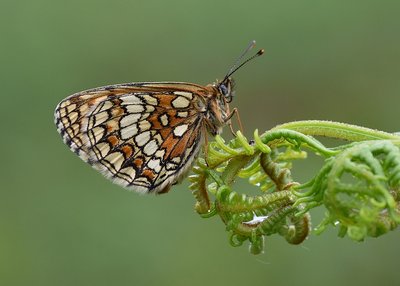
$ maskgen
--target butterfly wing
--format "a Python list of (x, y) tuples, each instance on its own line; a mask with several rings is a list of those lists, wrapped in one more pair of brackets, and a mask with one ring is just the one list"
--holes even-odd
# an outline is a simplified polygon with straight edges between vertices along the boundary
[(187, 171), (199, 151), (204, 136), (202, 127), (203, 121), (203, 114), (194, 106), (199, 102), (201, 95), (207, 92), (205, 88), (197, 85), (182, 83), (140, 83), (115, 85), (89, 90), (72, 95), (61, 102), (57, 107), (55, 113), (55, 119), (58, 130), (67, 145), (84, 160), (100, 171), (107, 177), (112, 179), (118, 184), (142, 193), (154, 192), (159, 193), (167, 191), (170, 185), (178, 181), (181, 176)]

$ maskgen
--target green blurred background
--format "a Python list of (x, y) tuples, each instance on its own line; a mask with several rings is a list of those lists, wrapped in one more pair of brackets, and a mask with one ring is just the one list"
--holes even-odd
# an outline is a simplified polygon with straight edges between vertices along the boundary
[[(0, 67), (1, 95), (0, 113), (3, 133), (1, 142), (0, 259), (0, 285), (294, 285), (355, 285), (398, 284), (398, 231), (360, 243), (338, 238), (333, 229), (320, 236), (312, 236), (300, 246), (289, 245), (280, 237), (268, 237), (265, 254), (257, 256), (250, 255), (246, 247), (234, 248), (229, 245), (223, 225), (219, 219), (201, 219), (193, 210), (194, 200), (185, 182), (166, 196), (140, 196), (112, 184), (74, 155), (62, 142), (53, 123), (53, 111), (57, 103), (69, 94), (96, 86), (135, 81), (184, 81), (205, 84), (221, 78), (250, 40), (256, 39), (259, 47), (266, 48), (266, 54), (236, 73), (237, 94), (232, 106), (239, 107), (246, 134), (250, 136), (255, 128), (265, 130), (283, 122), (304, 119), (326, 119), (346, 122), (393, 132), (400, 130), (398, 111), (400, 100), (400, 1), (188, 1), (136, 0), (98, 1), (2, 0), (0, 4)], [(301, 180), (308, 178), (319, 166), (312, 163), (295, 174)], [(316, 210), (315, 214), (318, 218), (324, 210)]]

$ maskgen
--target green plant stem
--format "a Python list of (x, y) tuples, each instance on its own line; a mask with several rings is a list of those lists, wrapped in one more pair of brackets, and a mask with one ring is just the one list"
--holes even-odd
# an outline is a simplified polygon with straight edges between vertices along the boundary
[(291, 122), (279, 125), (270, 130), (284, 129), (288, 129), (300, 132), (307, 135), (316, 136), (321, 136), (351, 141), (381, 140), (383, 139), (394, 140), (400, 140), (400, 136), (396, 134), (381, 131), (358, 126), (349, 124), (330, 121), (314, 120), (307, 120), (303, 121), (299, 121)]

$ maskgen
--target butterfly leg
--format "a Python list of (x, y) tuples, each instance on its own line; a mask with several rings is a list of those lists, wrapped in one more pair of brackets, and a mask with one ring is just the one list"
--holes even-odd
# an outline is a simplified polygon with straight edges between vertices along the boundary
[(208, 161), (207, 163), (208, 153), (208, 135), (207, 131), (206, 124), (203, 124), (201, 128), (203, 129), (202, 133), (204, 134), (204, 155), (205, 161), (207, 165), (208, 166), (209, 166)]
[(233, 135), (234, 136), (236, 137), (235, 131), (233, 129), (232, 123), (230, 120), (235, 114), (236, 116), (240, 131), (243, 133), (243, 127), (240, 118), (239, 112), (237, 108), (234, 108), (231, 113), (230, 113), (225, 121), (226, 122), (230, 121), (228, 124), (231, 132)]

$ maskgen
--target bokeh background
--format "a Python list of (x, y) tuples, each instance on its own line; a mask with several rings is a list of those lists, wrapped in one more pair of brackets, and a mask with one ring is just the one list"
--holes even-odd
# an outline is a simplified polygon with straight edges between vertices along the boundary
[[(294, 285), (398, 285), (399, 231), (394, 231), (378, 239), (369, 239), (362, 243), (337, 238), (334, 228), (319, 236), (312, 235), (302, 246), (288, 245), (280, 236), (268, 237), (265, 254), (257, 256), (249, 255), (247, 247), (235, 248), (230, 246), (223, 225), (219, 219), (201, 219), (193, 210), (194, 200), (185, 182), (166, 196), (140, 196), (112, 184), (74, 155), (62, 142), (53, 123), (53, 110), (57, 103), (69, 94), (96, 86), (135, 81), (184, 81), (205, 84), (221, 78), (250, 40), (256, 39), (259, 47), (265, 48), (266, 54), (236, 73), (237, 95), (232, 106), (239, 107), (246, 134), (250, 136), (255, 128), (265, 130), (281, 123), (303, 119), (327, 119), (357, 124), (392, 132), (400, 130), (398, 118), (400, 101), (400, 1), (274, 1), (236, 1), (130, 0), (104, 1), (2, 0), (0, 4), (1, 149), (0, 252), (0, 285)], [(319, 167), (311, 163), (297, 172), (298, 180), (304, 180)], [(316, 222), (324, 210), (316, 210)]]

